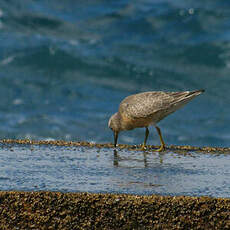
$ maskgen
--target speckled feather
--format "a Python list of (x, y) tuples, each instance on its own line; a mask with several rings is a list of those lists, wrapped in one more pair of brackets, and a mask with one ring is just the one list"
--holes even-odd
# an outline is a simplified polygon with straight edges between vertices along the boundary
[(137, 119), (148, 118), (153, 121), (151, 123), (156, 123), (168, 115), (172, 113), (203, 92), (203, 89), (198, 91), (194, 91), (174, 92), (166, 92), (158, 91), (146, 92), (133, 95), (126, 97), (120, 104), (118, 113), (124, 118), (125, 117), (131, 119)]

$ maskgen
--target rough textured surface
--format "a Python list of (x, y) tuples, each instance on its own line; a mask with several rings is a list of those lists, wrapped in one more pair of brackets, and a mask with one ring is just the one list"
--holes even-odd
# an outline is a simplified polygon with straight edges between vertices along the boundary
[(95, 229), (219, 229), (230, 229), (230, 199), (226, 199), (202, 197), (198, 198), (194, 197), (175, 197), (153, 196), (120, 195), (102, 194), (74, 193), (45, 192), (0, 192), (0, 228), (3, 229)]
[[(87, 147), (106, 148), (114, 148), (114, 146), (112, 143), (96, 144), (98, 143), (83, 142), (65, 141), (61, 140), (49, 141), (44, 140), (38, 141), (39, 140), (18, 139), (2, 139), (1, 141), (0, 139), (0, 143), (13, 144), (17, 144), (38, 145), (46, 145), (67, 146), (83, 146)], [(165, 150), (169, 150), (188, 151), (197, 151), (207, 153), (217, 152), (222, 153), (230, 153), (230, 148), (228, 147), (205, 147), (185, 146), (181, 146), (169, 145), (171, 146), (167, 146)], [(121, 149), (136, 150), (141, 150), (141, 145), (136, 145), (118, 144), (117, 147)], [(150, 151), (154, 151), (154, 150), (159, 148), (160, 146), (147, 145), (147, 150)]]

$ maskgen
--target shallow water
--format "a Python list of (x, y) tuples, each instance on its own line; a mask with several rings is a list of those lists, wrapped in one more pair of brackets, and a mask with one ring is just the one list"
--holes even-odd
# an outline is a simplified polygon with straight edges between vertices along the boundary
[(73, 147), (10, 145), (2, 144), (0, 151), (0, 190), (18, 190), (33, 191), (46, 190), (68, 192), (86, 192), (148, 194), (175, 195), (203, 196), (224, 197), (230, 197), (230, 183), (229, 179), (230, 173), (230, 154), (207, 154), (196, 152), (187, 153), (179, 152), (166, 152), (162, 153), (121, 150), (89, 148), (85, 147)]

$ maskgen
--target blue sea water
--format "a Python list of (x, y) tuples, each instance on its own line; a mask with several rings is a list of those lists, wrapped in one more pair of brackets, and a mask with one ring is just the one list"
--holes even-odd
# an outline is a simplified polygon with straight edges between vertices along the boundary
[[(207, 91), (180, 110), (159, 123), (166, 143), (171, 144), (205, 146), (230, 146), (230, 89), (230, 2), (226, 0), (198, 1), (141, 0), (137, 1), (120, 0), (114, 1), (95, 0), (91, 1), (73, 0), (60, 1), (50, 0), (0, 0), (0, 138), (59, 139), (78, 141), (113, 142), (113, 134), (107, 127), (108, 119), (117, 109), (120, 102), (124, 97), (134, 93), (155, 90), (177, 91), (203, 89)], [(138, 129), (131, 132), (123, 132), (119, 138), (119, 143), (140, 144), (144, 139), (144, 129)], [(155, 130), (151, 129), (149, 144), (160, 144)]]

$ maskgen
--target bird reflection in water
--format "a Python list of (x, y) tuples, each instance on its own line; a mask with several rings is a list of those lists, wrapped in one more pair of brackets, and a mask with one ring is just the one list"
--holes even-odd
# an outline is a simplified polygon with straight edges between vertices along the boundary
[[(118, 153), (119, 151), (116, 149), (112, 150), (114, 151), (114, 158), (113, 163), (114, 167), (119, 167), (119, 161), (121, 161), (122, 160)], [(150, 153), (146, 151), (144, 151), (142, 152), (143, 156), (143, 163), (145, 168), (149, 167), (148, 161), (147, 157)], [(159, 160), (162, 165), (163, 162), (163, 157), (164, 153), (159, 153)]]

